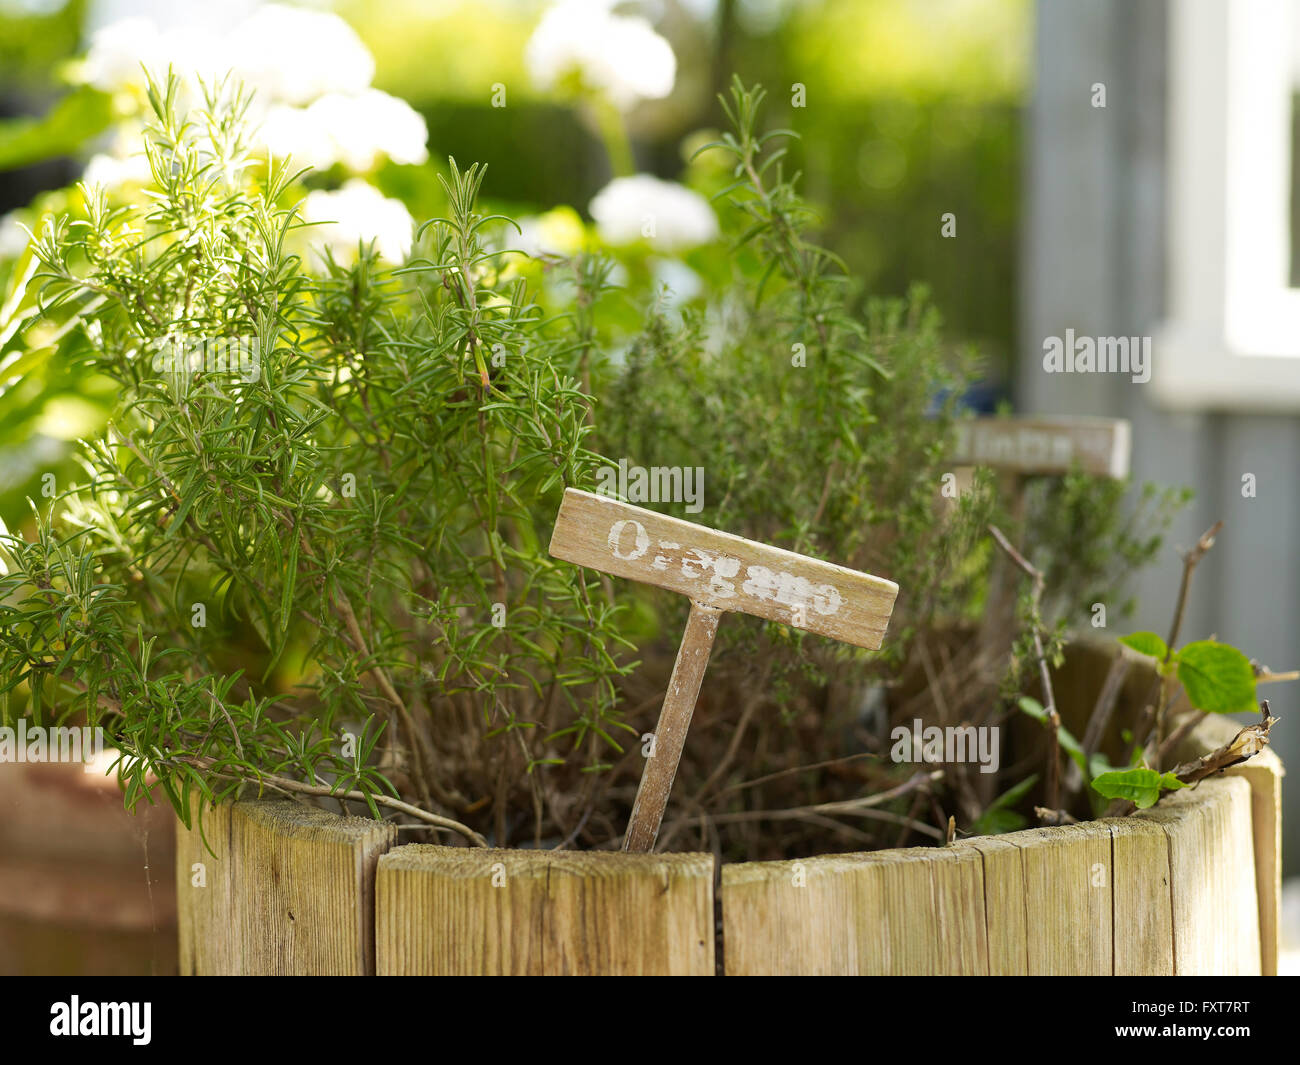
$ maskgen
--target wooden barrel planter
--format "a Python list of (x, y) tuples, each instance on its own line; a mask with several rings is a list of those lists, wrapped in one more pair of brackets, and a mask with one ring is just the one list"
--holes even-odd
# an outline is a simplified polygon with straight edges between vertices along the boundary
[[(1280, 760), (1268, 749), (1246, 763), (1130, 817), (961, 840), (951, 846), (818, 856), (792, 861), (715, 865), (713, 855), (470, 849), (397, 843), (395, 829), (371, 820), (341, 817), (288, 801), (238, 802), (205, 815), (210, 854), (193, 831), (178, 834), (177, 880), (183, 974), (663, 974), (702, 975), (823, 974), (1276, 974), (1280, 886)], [(1189, 738), (1180, 758), (1206, 753), (1232, 737), (1233, 722), (1208, 717)], [(715, 924), (715, 887), (721, 902), (721, 937)]]

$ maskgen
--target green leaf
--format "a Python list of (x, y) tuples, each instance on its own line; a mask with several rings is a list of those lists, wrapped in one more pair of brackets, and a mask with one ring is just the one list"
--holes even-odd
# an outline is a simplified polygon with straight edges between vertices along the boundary
[(1177, 674), (1193, 707), (1206, 711), (1220, 713), (1251, 712), (1256, 710), (1254, 670), (1245, 655), (1233, 647), (1213, 641), (1199, 641), (1187, 645), (1180, 651)]
[(972, 823), (971, 830), (972, 835), (995, 835), (1018, 831), (1026, 827), (1029, 822), (1025, 816), (1013, 810), (989, 808)]
[(1168, 654), (1168, 648), (1165, 642), (1158, 634), (1148, 631), (1140, 631), (1119, 638), (1119, 642), (1140, 654), (1152, 657), (1163, 661)]
[(1024, 827), (1028, 819), (1011, 808), (1023, 798), (1038, 780), (1037, 774), (1032, 774), (1024, 780), (1013, 786), (993, 800), (978, 818), (972, 823), (971, 832), (975, 835), (991, 835), (1014, 831)]
[(1162, 790), (1177, 790), (1186, 786), (1171, 772), (1160, 773), (1144, 767), (1105, 773), (1092, 780), (1092, 788), (1106, 798), (1131, 800), (1140, 810), (1152, 806), (1158, 799)]

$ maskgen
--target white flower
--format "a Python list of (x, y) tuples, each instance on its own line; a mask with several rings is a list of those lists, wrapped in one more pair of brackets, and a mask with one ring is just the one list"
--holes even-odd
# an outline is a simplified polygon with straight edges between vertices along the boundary
[(273, 4), (258, 7), (248, 18), (226, 33), (206, 33), (178, 28), (164, 31), (148, 18), (130, 17), (96, 31), (82, 69), (82, 79), (108, 93), (146, 84), (142, 66), (159, 81), (171, 66), (191, 90), (197, 76), (210, 80), (229, 71), (256, 92), (262, 103), (306, 104), (327, 93), (359, 94), (368, 88), (374, 73), (374, 59), (353, 29), (338, 15)]
[(709, 242), (718, 236), (719, 230), (716, 216), (707, 201), (697, 193), (677, 183), (663, 181), (651, 175), (640, 174), (632, 177), (615, 178), (592, 199), (589, 209), (602, 239), (613, 246), (631, 244), (645, 239), (656, 251), (674, 252)]
[(314, 246), (329, 248), (337, 260), (350, 262), (355, 258), (359, 242), (375, 241), (379, 255), (393, 263), (403, 262), (411, 250), (415, 221), (400, 200), (385, 198), (377, 189), (360, 179), (351, 179), (336, 191), (312, 191), (303, 200), (300, 211), (305, 222), (314, 223), (307, 232)]
[(157, 76), (165, 75), (170, 63), (180, 69), (189, 69), (193, 60), (188, 41), (179, 33), (163, 33), (149, 18), (129, 17), (101, 28), (94, 33), (82, 69), (82, 78), (91, 85), (105, 92), (113, 92), (129, 86), (140, 86), (146, 83), (142, 66)]
[(308, 108), (279, 104), (268, 108), (262, 117), (255, 134), (255, 141), (277, 158), (289, 157), (296, 168), (306, 166), (323, 170), (338, 161), (337, 147), (329, 130), (322, 126)]
[[(199, 103), (197, 79), (211, 82), (228, 73), (256, 94), (249, 117), (258, 124), (261, 144), (278, 157), (292, 156), (295, 163), (323, 170), (339, 162), (354, 173), (370, 171), (385, 157), (403, 165), (427, 162), (427, 128), (423, 117), (402, 100), (370, 87), (375, 62), (357, 34), (336, 14), (270, 4), (260, 7), (230, 31), (202, 36), (191, 30), (161, 30), (147, 18), (126, 18), (96, 32), (82, 69), (82, 79), (106, 92), (142, 88), (146, 70), (160, 80), (171, 66), (181, 79), (182, 107)], [(149, 174), (142, 161), (125, 160), (121, 149), (94, 158), (86, 177), (112, 189), (128, 181), (147, 181)]]
[(259, 132), (260, 141), (276, 156), (292, 156), (294, 163), (322, 170), (339, 162), (354, 172), (365, 173), (386, 157), (396, 163), (419, 164), (429, 160), (429, 130), (422, 115), (406, 102), (373, 87), (354, 97), (331, 92), (304, 108), (278, 104), (267, 111)]
[(644, 18), (612, 14), (608, 0), (563, 0), (545, 13), (526, 46), (525, 60), (534, 84), (547, 91), (575, 72), (585, 86), (605, 93), (619, 108), (627, 109), (642, 99), (664, 98), (672, 92), (676, 71), (676, 59), (671, 46)]
[(236, 27), (224, 44), (230, 68), (267, 100), (302, 105), (330, 92), (357, 94), (369, 87), (374, 74), (374, 58), (355, 32), (339, 15), (270, 3), (256, 9), (249, 18)]
[(108, 191), (112, 191), (126, 184), (144, 184), (152, 181), (152, 173), (148, 159), (143, 153), (137, 153), (124, 158), (99, 152), (91, 158), (81, 179), (88, 185), (99, 185)]
[(662, 305), (669, 309), (675, 309), (697, 297), (703, 290), (703, 282), (699, 274), (678, 259), (665, 259), (655, 258), (650, 264), (655, 283), (667, 291)]
[(370, 171), (384, 156), (400, 164), (420, 164), (427, 161), (427, 127), (423, 117), (405, 102), (379, 90), (369, 89), (358, 95), (327, 94), (305, 108), (277, 105), (270, 108), (262, 122), (259, 136), (262, 143), (276, 156), (292, 156), (294, 163), (324, 169), (339, 161), (354, 172)]
[(0, 216), (0, 260), (16, 259), (21, 256), (28, 246), (29, 240), (28, 234), (19, 223), (13, 212)]

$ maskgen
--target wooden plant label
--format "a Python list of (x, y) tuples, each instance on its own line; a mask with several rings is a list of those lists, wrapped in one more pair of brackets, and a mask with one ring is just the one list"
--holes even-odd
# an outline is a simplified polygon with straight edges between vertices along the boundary
[(880, 648), (899, 588), (894, 582), (657, 513), (601, 495), (568, 488), (560, 509), (549, 548), (551, 556), (618, 576), (653, 584), (688, 596), (692, 602), (688, 620), (635, 803), (623, 850), (648, 852), (655, 843), (722, 611), (736, 611), (774, 620), (869, 649)]
[(1124, 420), (1099, 418), (1034, 416), (1030, 417), (986, 417), (957, 423), (956, 448), (950, 459), (956, 464), (992, 466), (1019, 474), (1065, 474), (1077, 465), (1083, 472), (1099, 476), (1120, 479), (1128, 475), (1131, 444), (1130, 423)]

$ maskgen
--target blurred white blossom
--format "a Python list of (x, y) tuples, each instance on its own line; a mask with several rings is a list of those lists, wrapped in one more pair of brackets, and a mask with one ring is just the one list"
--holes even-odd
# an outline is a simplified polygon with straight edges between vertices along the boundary
[(169, 67), (193, 90), (196, 77), (210, 78), (230, 70), (258, 94), (263, 103), (305, 104), (327, 93), (358, 94), (368, 88), (374, 73), (374, 59), (353, 29), (337, 14), (267, 3), (226, 33), (205, 33), (182, 27), (162, 30), (148, 18), (130, 17), (96, 30), (82, 68), (82, 80), (108, 93), (145, 86), (143, 66), (157, 79), (164, 77)]
[(28, 234), (19, 223), (14, 213), (8, 213), (0, 217), (0, 260), (11, 259), (16, 259), (25, 251), (29, 242)]
[(367, 89), (354, 97), (334, 92), (321, 97), (305, 108), (278, 104), (271, 107), (262, 121), (258, 140), (276, 156), (292, 156), (294, 163), (323, 169), (340, 162), (354, 172), (367, 172), (386, 157), (400, 164), (421, 164), (427, 161), (427, 126), (423, 117), (404, 101), (379, 90)]
[(525, 61), (535, 86), (548, 91), (575, 74), (584, 86), (604, 93), (617, 107), (628, 109), (642, 99), (662, 99), (671, 93), (676, 75), (676, 57), (669, 42), (657, 33), (644, 17), (616, 15), (610, 11), (610, 0), (561, 0), (542, 17), (526, 47)]
[(115, 92), (130, 87), (144, 86), (146, 69), (158, 76), (163, 76), (171, 65), (179, 72), (193, 70), (198, 57), (192, 34), (178, 30), (163, 32), (149, 18), (129, 17), (99, 29), (93, 34), (88, 52), (81, 69), (81, 80), (105, 92)]
[(234, 29), (225, 43), (227, 66), (266, 100), (303, 105), (328, 93), (359, 94), (369, 87), (375, 71), (374, 59), (355, 31), (337, 14), (275, 4), (260, 7)]
[(656, 285), (666, 290), (660, 304), (667, 309), (675, 309), (694, 299), (702, 293), (704, 286), (701, 276), (680, 260), (655, 258), (649, 263)]
[(90, 160), (86, 167), (82, 180), (89, 185), (99, 185), (109, 192), (127, 184), (142, 184), (148, 182), (152, 176), (148, 158), (142, 153), (120, 156), (104, 153), (96, 153)]
[[(199, 104), (199, 78), (209, 83), (229, 73), (255, 95), (248, 115), (255, 131), (252, 144), (279, 157), (292, 156), (293, 163), (322, 170), (339, 163), (352, 173), (368, 173), (387, 158), (402, 165), (427, 162), (427, 126), (422, 116), (402, 100), (370, 86), (375, 67), (373, 58), (355, 31), (337, 14), (267, 3), (225, 32), (177, 28), (162, 30), (148, 18), (130, 17), (96, 31), (79, 74), (82, 80), (104, 91), (136, 96), (138, 113), (147, 72), (160, 81), (171, 68), (181, 81), (182, 108)], [(141, 118), (134, 112), (120, 121), (115, 139), (90, 160), (84, 179), (113, 190), (127, 184), (148, 182), (150, 174), (145, 156), (127, 154), (139, 142)]]
[(410, 253), (414, 230), (414, 219), (401, 201), (384, 197), (381, 192), (363, 180), (353, 178), (336, 191), (311, 191), (302, 201), (301, 214), (305, 222), (314, 223), (307, 231), (309, 243), (318, 248), (328, 248), (339, 262), (355, 261), (359, 241), (368, 243), (373, 240), (379, 255), (393, 263), (402, 263)]
[(715, 213), (705, 198), (680, 184), (664, 181), (647, 173), (629, 177), (615, 178), (592, 199), (589, 210), (601, 237), (607, 244), (618, 246), (644, 241), (657, 251), (674, 252), (710, 242), (718, 236), (719, 228)]

